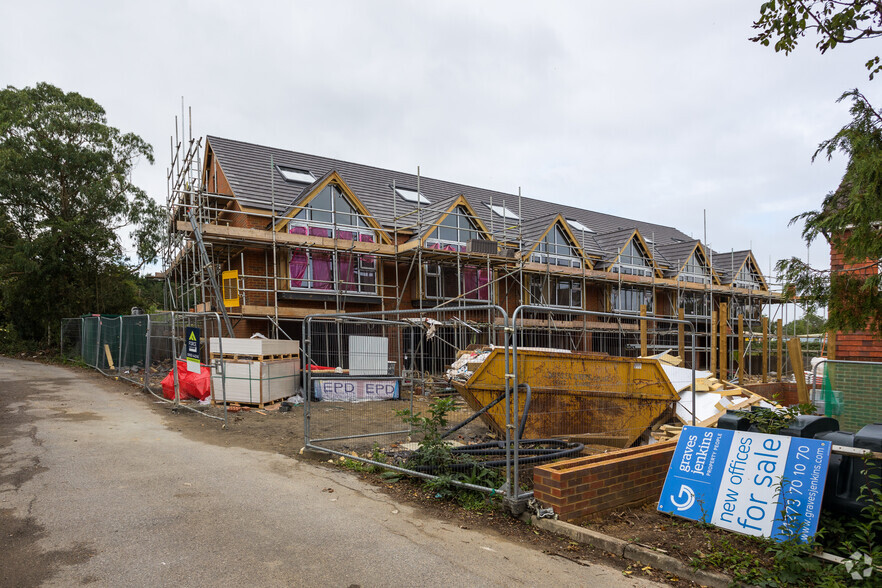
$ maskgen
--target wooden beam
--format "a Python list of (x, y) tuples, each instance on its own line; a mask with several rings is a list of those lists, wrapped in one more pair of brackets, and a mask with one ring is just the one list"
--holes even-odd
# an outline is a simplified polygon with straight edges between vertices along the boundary
[[(552, 321), (552, 327), (560, 329), (580, 329), (618, 331), (620, 330), (638, 332), (638, 326), (634, 324), (620, 324), (612, 322), (588, 321), (579, 320), (575, 321)], [(548, 327), (549, 322), (548, 319), (530, 319), (518, 318), (517, 323), (517, 327)], [(504, 325), (503, 317), (497, 317), (493, 320), (495, 325)]]
[[(275, 233), (275, 242), (280, 245), (293, 246), (313, 246), (331, 249), (350, 249), (358, 253), (369, 253), (393, 255), (398, 251), (395, 246), (382, 243), (373, 243), (294, 234), (290, 233)], [(269, 230), (256, 229), (208, 224), (200, 224), (199, 229), (205, 241), (221, 241), (225, 240), (240, 241), (244, 240), (272, 244), (273, 240), (273, 232)], [(177, 231), (192, 233), (192, 228), (189, 222), (177, 221)]]
[(744, 332), (743, 315), (739, 313), (738, 318), (738, 356), (739, 360), (738, 365), (738, 379), (740, 384), (744, 385), (744, 360), (745, 356), (744, 343)]
[(794, 373), (797, 388), (797, 392), (799, 403), (807, 403), (810, 401), (806, 383), (804, 369), (800, 339), (794, 337), (788, 340), (787, 347)]
[(779, 318), (777, 321), (777, 372), (777, 382), (783, 382), (783, 320)]
[(720, 339), (719, 344), (719, 378), (724, 380), (728, 379), (727, 335), (728, 307), (727, 303), (721, 303), (718, 317), (719, 325), (719, 335)]
[(828, 360), (836, 360), (836, 330), (832, 330), (828, 332), (827, 355)]
[(640, 356), (645, 358), (648, 354), (647, 321), (645, 319), (647, 312), (646, 305), (640, 305), (640, 316), (643, 317), (640, 321)]
[(709, 335), (710, 343), (710, 370), (713, 376), (719, 376), (717, 369), (717, 311), (712, 311), (711, 316), (711, 326)]
[[(681, 360), (686, 361), (685, 352), (685, 324), (678, 324), (678, 354)], [(684, 320), (685, 314), (684, 308), (678, 308), (678, 317), (680, 320)], [(691, 364), (691, 358), (690, 360), (690, 366)]]
[(761, 337), (762, 352), (762, 383), (768, 383), (768, 350), (769, 346), (768, 335), (768, 317), (762, 315), (761, 319), (762, 339)]
[[(337, 311), (329, 309), (284, 307), (280, 306), (278, 309), (278, 316), (286, 318), (303, 318), (309, 315), (320, 314), (336, 314)], [(236, 316), (240, 314), (246, 316), (258, 316), (262, 317), (274, 315), (275, 311), (274, 306), (243, 305), (240, 312), (227, 312), (232, 316)]]

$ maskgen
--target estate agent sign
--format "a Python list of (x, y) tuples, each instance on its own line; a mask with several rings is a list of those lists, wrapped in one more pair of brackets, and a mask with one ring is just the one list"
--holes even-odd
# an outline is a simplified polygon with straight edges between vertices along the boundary
[(750, 535), (769, 537), (782, 541), (794, 535), (801, 542), (810, 542), (817, 529), (831, 446), (828, 441), (719, 429), (685, 426), (680, 436), (659, 502), (658, 510), (685, 518), (707, 522), (723, 528)]

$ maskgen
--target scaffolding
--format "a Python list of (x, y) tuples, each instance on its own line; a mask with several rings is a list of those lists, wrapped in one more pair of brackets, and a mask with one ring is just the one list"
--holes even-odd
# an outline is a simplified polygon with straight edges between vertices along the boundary
[[(328, 219), (319, 232), (289, 213), (293, 202), (276, 202), (275, 183), (271, 183), (271, 210), (241, 209), (233, 195), (218, 188), (217, 159), (203, 162), (204, 140), (192, 136), (192, 123), (185, 125), (183, 107), (171, 144), (166, 205), (168, 228), (163, 254), (166, 309), (180, 311), (219, 311), (228, 317), (231, 333), (244, 321), (251, 326), (264, 324), (266, 336), (296, 339), (301, 335), (302, 319), (308, 315), (375, 310), (431, 310), (492, 303), (512, 309), (523, 304), (548, 305), (555, 310), (538, 318), (526, 314), (520, 326), (525, 340), (519, 344), (634, 356), (684, 348), (683, 334), (673, 321), (681, 318), (686, 294), (704, 299), (702, 314), (685, 315), (694, 325), (699, 368), (717, 369), (717, 349), (737, 349), (746, 332), (750, 341), (740, 357), (720, 352), (721, 377), (732, 376), (745, 361), (745, 355), (763, 341), (760, 317), (776, 318), (783, 302), (780, 293), (737, 288), (734, 284), (690, 283), (673, 278), (634, 276), (589, 268), (587, 258), (575, 267), (556, 266), (547, 255), (543, 264), (530, 255), (531, 244), (525, 244), (521, 193), (518, 189), (516, 218), (491, 214), (489, 227), (475, 227), (475, 240), (493, 244), (487, 249), (462, 244), (445, 246), (438, 236), (451, 214), (457, 227), (468, 227), (476, 219), (453, 198), (426, 205), (418, 195), (414, 206), (399, 211), (395, 183), (391, 187), (393, 218), (382, 229), (391, 239), (364, 240), (352, 231), (353, 226), (377, 227), (364, 211), (346, 211), (350, 222), (338, 226), (333, 204), (329, 210), (314, 207), (314, 213)], [(651, 304), (644, 312), (654, 320), (642, 331), (632, 322), (612, 318), (592, 319), (578, 312), (585, 308), (609, 312), (614, 288), (639, 287), (651, 292)], [(479, 331), (494, 321), (493, 314), (486, 311), (463, 311), (441, 327), (452, 350), (465, 348)], [(579, 285), (579, 306), (555, 306), (534, 298), (529, 285), (536, 276), (544, 276), (547, 284), (563, 279)], [(308, 283), (312, 288), (294, 288), (289, 266), (295, 249), (331, 265), (330, 275), (307, 274), (298, 284)], [(738, 329), (738, 314), (717, 315), (727, 305), (750, 310), (746, 328)], [(238, 275), (221, 288), (222, 271), (237, 268)], [(336, 268), (345, 266), (356, 283), (344, 282)], [(225, 302), (227, 289), (234, 291), (238, 305), (228, 307)], [(575, 242), (585, 253), (587, 237), (583, 230)], [(371, 258), (372, 268), (351, 267), (365, 258)], [(271, 179), (276, 176), (272, 157), (266, 163)], [(295, 234), (290, 227), (299, 223), (307, 227)], [(417, 167), (417, 195), (420, 191), (421, 173)], [(768, 355), (762, 371), (767, 374)]]

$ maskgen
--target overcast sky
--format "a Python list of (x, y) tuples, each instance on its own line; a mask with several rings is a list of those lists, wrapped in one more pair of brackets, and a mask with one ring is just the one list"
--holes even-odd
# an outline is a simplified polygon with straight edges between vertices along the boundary
[[(506, 2), (231, 2), (218, 0), (166, 2), (5, 2), (0, 8), (0, 84), (22, 87), (45, 81), (93, 98), (106, 108), (111, 125), (140, 135), (155, 147), (156, 165), (140, 164), (134, 180), (158, 200), (165, 200), (170, 136), (183, 99), (193, 110), (194, 135), (210, 134), (409, 172), (419, 164), (424, 175), (534, 197), (673, 226), (700, 238), (707, 209), (707, 241), (717, 252), (752, 247), (765, 273), (777, 258), (807, 255), (798, 227), (787, 227), (790, 217), (816, 207), (841, 178), (846, 159), (810, 161), (817, 144), (849, 121), (847, 105), (834, 102), (843, 91), (858, 86), (877, 99), (862, 64), (876, 51), (875, 45), (842, 46), (822, 57), (808, 39), (789, 57), (748, 41), (761, 1)], [(810, 250), (813, 265), (827, 265), (829, 252), (820, 242)]]

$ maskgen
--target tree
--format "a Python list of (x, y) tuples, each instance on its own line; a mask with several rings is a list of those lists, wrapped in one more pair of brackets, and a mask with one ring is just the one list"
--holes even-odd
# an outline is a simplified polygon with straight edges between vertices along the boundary
[[(777, 270), (785, 281), (785, 294), (789, 299), (797, 298), (806, 305), (809, 313), (820, 306), (828, 307), (828, 328), (852, 331), (867, 329), (882, 337), (882, 277), (879, 270), (882, 257), (882, 115), (858, 89), (843, 93), (839, 100), (850, 99), (852, 120), (835, 135), (820, 144), (812, 159), (824, 154), (830, 160), (838, 151), (849, 157), (846, 171), (837, 189), (827, 194), (819, 210), (805, 212), (791, 219), (791, 224), (804, 221), (803, 236), (809, 245), (820, 235), (843, 256), (844, 267), (835, 267), (828, 271), (816, 270), (797, 258), (778, 261)], [(822, 54), (836, 46), (882, 36), (882, 2), (858, 0), (834, 1), (772, 0), (761, 5), (760, 17), (752, 26), (760, 33), (750, 40), (768, 46), (774, 41), (774, 49), (789, 54), (809, 30), (819, 35), (816, 47)], [(877, 55), (865, 63), (871, 80), (881, 69), (880, 60)]]
[(784, 276), (788, 294), (799, 297), (811, 309), (827, 305), (829, 326), (834, 329), (854, 331), (868, 329), (882, 336), (882, 273), (879, 268), (882, 261), (882, 117), (859, 91), (853, 90), (844, 94), (840, 99), (852, 98), (852, 120), (833, 137), (821, 143), (814, 156), (825, 155), (830, 159), (837, 151), (847, 154), (850, 159), (839, 187), (826, 196), (819, 210), (805, 212), (793, 218), (791, 224), (804, 220), (803, 236), (808, 244), (821, 235), (838, 252), (849, 267), (823, 271), (814, 269), (798, 258), (778, 261), (777, 270)]
[[(810, 30), (819, 36), (816, 47), (822, 54), (840, 44), (850, 44), (882, 35), (882, 2), (861, 0), (773, 0), (762, 3), (760, 10), (760, 18), (751, 26), (760, 32), (750, 40), (768, 47), (773, 41), (775, 52), (784, 51), (787, 55), (796, 48), (800, 39)], [(879, 56), (874, 56), (865, 63), (871, 80), (882, 67)]]
[[(152, 147), (135, 134), (122, 132), (107, 124), (105, 111), (98, 103), (77, 93), (68, 93), (42, 82), (33, 88), (0, 90), (0, 204), (5, 209), (0, 221), (0, 275), (3, 283), (1, 308), (19, 335), (34, 340), (57, 331), (60, 318), (90, 312), (120, 312), (139, 302), (135, 282), (137, 269), (157, 258), (163, 219), (161, 208), (129, 179), (134, 165), (142, 158), (153, 164)], [(121, 231), (129, 228), (138, 256), (134, 262), (124, 257)]]
[(800, 335), (807, 334), (819, 334), (824, 333), (827, 329), (826, 320), (814, 313), (809, 313), (802, 318), (791, 321), (783, 326), (783, 333), (795, 333)]

